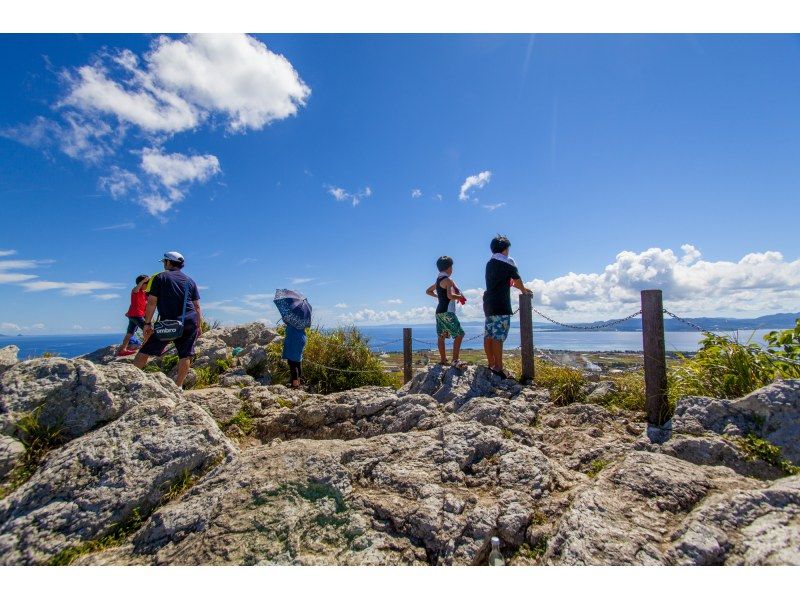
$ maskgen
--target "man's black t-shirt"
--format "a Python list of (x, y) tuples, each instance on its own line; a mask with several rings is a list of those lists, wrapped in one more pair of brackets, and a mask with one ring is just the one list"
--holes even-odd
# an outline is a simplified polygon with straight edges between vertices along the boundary
[(517, 268), (509, 263), (493, 258), (488, 261), (486, 268), (486, 290), (483, 296), (483, 304), (485, 316), (500, 315), (512, 315), (509, 279), (521, 279)]
[(160, 319), (180, 319), (182, 313), (185, 294), (185, 286), (188, 280), (188, 295), (186, 309), (186, 318), (196, 318), (196, 311), (192, 302), (200, 299), (196, 283), (180, 270), (159, 272), (154, 278), (148, 294), (157, 297), (157, 307)]

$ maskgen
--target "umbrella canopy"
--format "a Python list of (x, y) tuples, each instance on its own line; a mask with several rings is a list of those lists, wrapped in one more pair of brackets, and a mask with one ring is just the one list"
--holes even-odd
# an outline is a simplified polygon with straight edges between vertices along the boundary
[(306, 298), (296, 291), (285, 289), (276, 289), (274, 302), (282, 318), (286, 324), (301, 330), (308, 328), (311, 324), (312, 309)]

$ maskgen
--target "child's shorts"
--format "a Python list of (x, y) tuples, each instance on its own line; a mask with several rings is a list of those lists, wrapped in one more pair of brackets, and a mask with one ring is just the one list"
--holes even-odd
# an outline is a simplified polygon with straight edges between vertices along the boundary
[(486, 316), (485, 323), (485, 336), (498, 341), (503, 342), (507, 339), (510, 327), (511, 317), (510, 315), (494, 315), (490, 316)]
[(463, 329), (455, 313), (451, 312), (445, 312), (436, 314), (436, 323), (437, 335), (446, 338), (454, 338), (465, 334)]

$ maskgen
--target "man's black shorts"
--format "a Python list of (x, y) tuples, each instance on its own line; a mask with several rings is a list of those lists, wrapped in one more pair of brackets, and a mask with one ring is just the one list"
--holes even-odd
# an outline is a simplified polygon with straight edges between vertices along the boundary
[(184, 324), (184, 334), (180, 337), (172, 341), (160, 341), (153, 333), (150, 337), (144, 344), (140, 350), (144, 354), (156, 357), (162, 355), (170, 343), (174, 343), (179, 358), (183, 359), (194, 355), (194, 348), (198, 333), (197, 322), (192, 318), (186, 318)]

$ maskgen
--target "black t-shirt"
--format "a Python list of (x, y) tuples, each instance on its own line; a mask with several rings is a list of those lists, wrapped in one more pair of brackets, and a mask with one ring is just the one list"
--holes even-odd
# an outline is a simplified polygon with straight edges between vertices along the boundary
[(157, 297), (157, 307), (160, 319), (180, 319), (182, 313), (185, 294), (185, 285), (188, 280), (188, 296), (186, 300), (186, 318), (196, 318), (196, 311), (192, 302), (200, 299), (196, 283), (180, 270), (163, 271), (156, 275), (150, 287), (149, 295)]
[(485, 316), (500, 315), (512, 315), (509, 279), (521, 279), (517, 267), (498, 259), (490, 259), (486, 266), (486, 289), (483, 296), (483, 304)]

